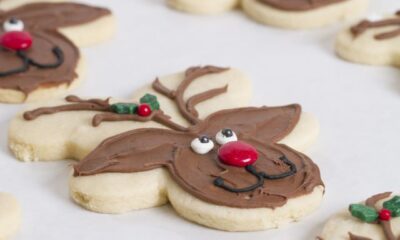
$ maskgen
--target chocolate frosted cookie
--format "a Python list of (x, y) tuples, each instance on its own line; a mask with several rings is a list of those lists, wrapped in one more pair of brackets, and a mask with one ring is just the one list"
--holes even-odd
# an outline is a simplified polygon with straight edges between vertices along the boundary
[(347, 210), (340, 213), (330, 219), (324, 228), (321, 237), (318, 239), (325, 240), (396, 240), (400, 239), (400, 196), (388, 192), (372, 196), (362, 203), (358, 204), (351, 204)]
[(300, 105), (295, 104), (278, 107), (248, 107), (251, 93), (250, 83), (246, 76), (236, 69), (208, 66), (188, 68), (185, 72), (159, 78), (135, 94), (136, 101), (118, 101), (114, 99), (85, 99), (69, 95), (64, 102), (52, 103), (48, 106), (34, 107), (14, 119), (10, 127), (9, 145), (18, 158), (25, 161), (62, 159), (70, 157), (82, 160), (75, 165), (70, 182), (70, 193), (75, 201), (89, 210), (105, 213), (122, 213), (137, 209), (159, 206), (169, 201), (180, 215), (194, 222), (213, 228), (230, 231), (251, 231), (278, 227), (285, 223), (298, 220), (316, 209), (323, 197), (324, 187), (318, 168), (311, 159), (299, 151), (313, 142), (318, 134), (318, 122), (309, 114), (303, 113)]
[(339, 21), (358, 17), (361, 14), (366, 10), (368, 4), (368, 0), (242, 0), (242, 5), (244, 10), (250, 17), (263, 24), (286, 28), (297, 29), (303, 29), (321, 27)]
[(77, 84), (82, 77), (84, 65), (78, 46), (85, 46), (96, 43), (111, 36), (114, 28), (114, 22), (111, 12), (106, 9), (74, 3), (59, 3), (41, 2), (27, 4), (6, 10), (1, 10), (0, 19), (2, 26), (0, 30), (0, 102), (16, 103), (47, 98), (64, 92)]
[(374, 15), (351, 26), (346, 29), (339, 34), (336, 41), (336, 51), (339, 56), (346, 60), (358, 63), (376, 65), (391, 65), (400, 66), (397, 56), (399, 52), (400, 34), (400, 10), (392, 15), (384, 16)]
[(345, 19), (355, 18), (365, 11), (369, 0), (167, 0), (168, 5), (179, 10), (192, 13), (205, 14), (214, 14), (229, 10), (240, 5), (246, 13), (252, 18), (261, 23), (274, 26), (285, 28), (299, 29), (320, 27)]

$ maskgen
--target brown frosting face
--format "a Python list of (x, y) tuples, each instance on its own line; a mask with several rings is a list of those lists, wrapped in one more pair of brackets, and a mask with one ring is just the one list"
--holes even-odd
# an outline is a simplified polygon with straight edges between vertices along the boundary
[[(25, 51), (27, 56), (37, 62), (44, 64), (49, 64), (54, 62), (56, 58), (52, 52), (53, 47), (57, 47), (61, 49), (64, 56), (64, 60), (62, 64), (55, 68), (40, 68), (31, 65), (28, 70), (20, 73), (6, 76), (0, 76), (0, 88), (17, 90), (28, 94), (39, 87), (49, 87), (67, 83), (70, 84), (77, 76), (76, 69), (80, 56), (78, 48), (67, 38), (57, 31), (57, 28), (72, 26), (88, 23), (111, 13), (109, 10), (75, 3), (31, 3), (9, 11), (0, 12), (0, 24), (13, 17), (23, 21), (25, 26), (24, 30), (31, 34), (33, 41), (33, 45), (29, 49)], [(21, 59), (17, 57), (16, 52), (0, 47), (0, 72), (4, 72), (21, 66)], [(4, 29), (0, 29), (0, 35), (4, 33)]]
[(259, 2), (270, 6), (279, 9), (289, 11), (305, 11), (315, 9), (329, 5), (346, 1), (349, 1), (347, 0), (258, 0)]
[[(363, 20), (358, 24), (352, 27), (350, 30), (354, 37), (358, 37), (359, 36), (365, 32), (370, 29), (377, 29), (392, 26), (396, 26), (400, 25), (400, 11), (396, 12), (395, 17), (387, 19), (376, 21)], [(377, 40), (385, 40), (394, 38), (400, 36), (400, 28), (398, 28), (393, 30), (376, 34), (374, 37)]]
[[(55, 113), (61, 111), (94, 110), (104, 112), (94, 116), (93, 126), (97, 126), (95, 119), (110, 121), (126, 120), (143, 121), (156, 121), (170, 128), (166, 129), (146, 128), (129, 131), (105, 140), (83, 160), (74, 166), (76, 176), (85, 176), (111, 172), (127, 173), (140, 172), (163, 167), (169, 170), (174, 180), (186, 191), (196, 197), (210, 203), (239, 208), (273, 208), (285, 205), (288, 199), (311, 193), (316, 186), (323, 185), (318, 167), (305, 155), (277, 142), (289, 134), (298, 123), (302, 108), (297, 104), (280, 107), (253, 107), (224, 110), (216, 112), (205, 119), (199, 119), (195, 108), (196, 104), (226, 91), (227, 88), (213, 89), (194, 96), (184, 104), (183, 97), (184, 92), (189, 85), (199, 77), (209, 74), (216, 74), (228, 70), (211, 66), (190, 68), (186, 72), (186, 77), (176, 91), (170, 91), (157, 80), (153, 84), (154, 89), (175, 101), (181, 113), (192, 125), (189, 129), (173, 123), (161, 110), (154, 111), (151, 116), (146, 118), (135, 115), (119, 115), (111, 112), (111, 108), (106, 105), (107, 101), (97, 99), (83, 100), (69, 96), (71, 104), (33, 110), (24, 114), (25, 120), (33, 120), (42, 115)], [(258, 160), (251, 166), (255, 173), (264, 173), (269, 176), (275, 176), (275, 179), (251, 173), (250, 169), (226, 164), (221, 161), (218, 153), (224, 144), (218, 144), (215, 136), (223, 129), (231, 129), (237, 136), (239, 141), (250, 145), (258, 152)], [(216, 144), (207, 154), (200, 154), (192, 149), (191, 142), (200, 136), (207, 136)], [(262, 181), (260, 185), (251, 190), (240, 192), (229, 191), (216, 184), (216, 179), (222, 180), (226, 186), (230, 186), (236, 189), (242, 189), (254, 184), (258, 181)], [(289, 172), (295, 168), (295, 172), (284, 177), (276, 177)], [(293, 166), (286, 164), (281, 158), (288, 159)]]

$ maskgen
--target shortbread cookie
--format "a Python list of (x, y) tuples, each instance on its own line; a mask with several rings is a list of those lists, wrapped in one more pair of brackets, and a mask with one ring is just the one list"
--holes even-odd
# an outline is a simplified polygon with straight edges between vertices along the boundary
[(368, 4), (368, 0), (167, 0), (168, 5), (178, 10), (191, 13), (204, 14), (214, 14), (229, 10), (240, 4), (245, 12), (252, 18), (261, 23), (284, 28), (299, 29), (312, 28), (324, 26), (340, 20), (346, 20), (357, 17), (366, 10)]
[(14, 197), (9, 194), (5, 193), (0, 193), (0, 240), (5, 240), (7, 239), (16, 233), (20, 225), (21, 219), (21, 209), (17, 201)]
[(339, 34), (336, 41), (336, 51), (339, 56), (346, 60), (358, 63), (376, 65), (391, 65), (400, 66), (400, 61), (398, 57), (400, 50), (400, 11), (394, 14), (394, 15), (382, 17), (374, 16), (373, 18), (360, 21), (359, 23), (346, 29)]
[(347, 210), (340, 213), (330, 219), (324, 228), (321, 237), (318, 239), (325, 240), (395, 240), (400, 239), (400, 197), (389, 192), (387, 193), (378, 194), (368, 198), (363, 204), (351, 204)]
[[(306, 156), (283, 143), (300, 148), (312, 143), (318, 132), (318, 123), (311, 115), (302, 113), (300, 106), (296, 104), (279, 107), (246, 107), (250, 94), (249, 81), (239, 70), (209, 66), (189, 68), (186, 72), (155, 80), (152, 85), (144, 88), (135, 95), (141, 99), (137, 102), (121, 102), (108, 99), (92, 99), (86, 100), (73, 96), (66, 97), (67, 103), (33, 109), (16, 118), (10, 126), (10, 146), (16, 156), (24, 160), (40, 160), (61, 159), (67, 157), (82, 158), (88, 150), (92, 150), (81, 162), (74, 166), (74, 174), (70, 181), (70, 192), (75, 201), (89, 210), (105, 213), (121, 213), (137, 209), (159, 206), (169, 201), (180, 215), (194, 222), (213, 228), (230, 231), (251, 231), (278, 227), (285, 223), (296, 221), (315, 210), (320, 204), (324, 190), (318, 167)], [(93, 151), (95, 143), (105, 139)], [(116, 132), (121, 133), (104, 139)]]
[(242, 6), (245, 12), (252, 18), (261, 23), (284, 28), (299, 29), (303, 29), (321, 27), (342, 20), (346, 20), (357, 17), (365, 11), (368, 4), (368, 0), (242, 0)]
[(167, 4), (171, 7), (181, 11), (198, 14), (215, 14), (230, 10), (238, 6), (240, 0), (167, 0)]
[(64, 92), (77, 85), (83, 73), (83, 62), (78, 46), (85, 46), (96, 43), (110, 37), (114, 29), (114, 20), (110, 10), (74, 3), (59, 3), (41, 2), (27, 4), (1, 12), (0, 21), (3, 26), (0, 31), (0, 78), (0, 102), (16, 103), (48, 98)]

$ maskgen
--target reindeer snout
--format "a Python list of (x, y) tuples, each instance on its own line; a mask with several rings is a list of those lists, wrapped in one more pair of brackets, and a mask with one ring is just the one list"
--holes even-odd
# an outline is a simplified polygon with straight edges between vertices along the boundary
[(29, 49), (31, 46), (33, 41), (31, 36), (28, 32), (22, 31), (11, 31), (5, 33), (1, 35), (0, 40), (0, 45), (5, 48), (8, 49), (16, 51)]
[(258, 153), (256, 149), (252, 146), (251, 145), (241, 141), (233, 141), (235, 142), (230, 142), (225, 144), (221, 146), (218, 152), (218, 154), (220, 161), (228, 165), (239, 167), (245, 167), (249, 165), (251, 165), (257, 161), (258, 157)]

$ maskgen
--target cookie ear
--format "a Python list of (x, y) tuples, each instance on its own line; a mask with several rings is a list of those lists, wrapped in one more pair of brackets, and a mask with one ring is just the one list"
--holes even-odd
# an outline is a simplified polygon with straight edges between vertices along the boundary
[(118, 172), (122, 173), (127, 172), (145, 171), (161, 167), (166, 165), (174, 159), (175, 154), (177, 147), (189, 147), (192, 136), (189, 134), (177, 132), (165, 129), (153, 129), (139, 129), (131, 131), (109, 138), (104, 141), (86, 157), (79, 163), (74, 166), (76, 176), (80, 176), (91, 175), (106, 172)]
[(53, 29), (77, 25), (90, 22), (111, 13), (110, 11), (104, 8), (94, 7), (82, 4), (74, 3), (46, 3), (37, 3), (27, 4), (4, 13), (0, 19), (4, 20), (11, 17), (15, 17), (24, 21), (25, 25), (29, 28), (34, 28)]
[(242, 136), (246, 136), (268, 143), (273, 142), (277, 142), (282, 139), (292, 131), (297, 124), (299, 120), (301, 112), (301, 106), (296, 104), (285, 106), (280, 107), (242, 108), (221, 111), (211, 115), (205, 120), (205, 132), (212, 134), (221, 130), (222, 129), (230, 128), (238, 134)]

